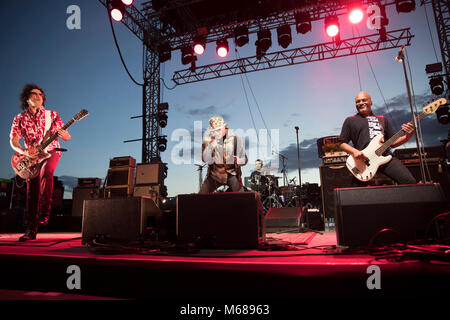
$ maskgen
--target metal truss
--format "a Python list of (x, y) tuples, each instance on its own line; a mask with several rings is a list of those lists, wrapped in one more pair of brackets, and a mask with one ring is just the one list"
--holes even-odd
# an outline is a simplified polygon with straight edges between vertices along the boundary
[[(257, 18), (250, 18), (244, 21), (235, 21), (222, 24), (220, 17), (215, 16), (197, 23), (192, 19), (193, 13), (189, 11), (188, 5), (194, 3), (201, 2), (201, 0), (180, 0), (176, 1), (168, 1), (167, 6), (158, 11), (154, 11), (151, 6), (151, 1), (147, 2), (143, 9), (146, 13), (148, 17), (160, 19), (165, 11), (172, 9), (177, 9), (177, 13), (188, 26), (188, 32), (181, 33), (172, 26), (167, 24), (160, 30), (161, 36), (169, 42), (172, 50), (177, 50), (187, 45), (191, 45), (194, 37), (195, 37), (199, 28), (207, 28), (207, 33), (205, 39), (205, 43), (214, 42), (221, 39), (234, 37), (234, 30), (237, 26), (244, 25), (248, 28), (248, 34), (255, 33), (262, 29), (267, 29), (271, 30), (286, 24), (291, 26), (296, 24), (295, 18), (295, 14), (301, 11), (310, 13), (311, 22), (323, 19), (329, 15), (344, 15), (348, 13), (348, 5), (355, 1), (351, 0), (327, 1), (323, 0), (298, 1), (298, 7), (287, 11), (275, 12), (267, 17)], [(377, 1), (371, 0), (363, 0), (360, 2), (364, 5), (376, 4), (386, 6), (395, 4), (395, 1), (391, 1), (381, 0)]]
[(342, 40), (339, 42), (331, 42), (266, 54), (259, 61), (256, 56), (245, 58), (214, 64), (197, 67), (194, 71), (192, 68), (174, 72), (173, 81), (178, 85), (190, 83), (222, 77), (257, 71), (292, 65), (325, 60), (353, 55), (378, 51), (401, 47), (403, 45), (409, 46), (413, 37), (409, 28), (387, 32), (387, 41), (381, 42), (379, 33), (370, 35)]

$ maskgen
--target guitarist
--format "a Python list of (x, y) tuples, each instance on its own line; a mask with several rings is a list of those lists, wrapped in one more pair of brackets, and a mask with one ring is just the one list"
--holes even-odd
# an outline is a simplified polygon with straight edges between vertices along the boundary
[[(341, 145), (341, 149), (357, 160), (365, 160), (365, 155), (361, 151), (370, 143), (371, 139), (380, 134), (384, 134), (384, 142), (395, 134), (387, 118), (383, 116), (374, 115), (371, 108), (372, 104), (371, 96), (366, 92), (359, 92), (355, 99), (357, 114), (353, 116), (347, 117), (343, 124), (340, 136)], [(393, 157), (391, 161), (379, 167), (379, 170), (399, 184), (415, 184), (416, 180), (407, 168), (403, 165), (399, 159)], [(414, 127), (412, 123), (402, 124), (402, 129), (406, 134), (397, 139), (391, 146), (395, 148), (405, 143), (411, 138), (414, 133)], [(363, 182), (353, 177), (355, 186), (361, 186), (368, 184)], [(349, 144), (351, 140), (354, 147)]]
[[(38, 153), (36, 149), (44, 139), (44, 136), (49, 136), (57, 132), (59, 137), (66, 142), (72, 138), (67, 130), (61, 130), (64, 124), (56, 111), (46, 110), (44, 106), (46, 99), (44, 92), (41, 88), (34, 84), (26, 84), (20, 95), (21, 107), (23, 112), (15, 116), (12, 125), (10, 135), (10, 142), (11, 146), (15, 151), (32, 158), (36, 157)], [(44, 226), (48, 224), (51, 208), (53, 189), (53, 174), (61, 156), (61, 152), (56, 150), (60, 147), (58, 139), (56, 139), (44, 150), (52, 156), (41, 163), (40, 174), (35, 178), (27, 180), (26, 223), (26, 232), (18, 241), (35, 240), (39, 225)], [(18, 142), (22, 137), (24, 141), (24, 147)]]

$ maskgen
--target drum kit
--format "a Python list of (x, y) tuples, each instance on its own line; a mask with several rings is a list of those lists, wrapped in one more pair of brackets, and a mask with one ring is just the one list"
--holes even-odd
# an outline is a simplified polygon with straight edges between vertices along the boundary
[(274, 171), (278, 171), (278, 168), (263, 168), (260, 175), (255, 175), (253, 181), (250, 181), (251, 189), (258, 192), (260, 195), (264, 211), (266, 214), (271, 208), (290, 207), (295, 207), (300, 206), (300, 187), (295, 185), (279, 186), (278, 179), (282, 178), (270, 173)]

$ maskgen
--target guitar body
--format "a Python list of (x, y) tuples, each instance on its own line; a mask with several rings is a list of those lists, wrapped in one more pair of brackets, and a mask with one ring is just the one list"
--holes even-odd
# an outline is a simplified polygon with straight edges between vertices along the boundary
[(361, 181), (366, 182), (372, 179), (375, 175), (377, 171), (380, 166), (389, 162), (392, 158), (392, 156), (379, 156), (375, 153), (378, 148), (382, 145), (382, 141), (383, 135), (378, 135), (374, 137), (366, 148), (361, 151), (366, 156), (366, 160), (356, 160), (351, 156), (347, 157), (346, 165), (348, 169), (357, 179)]
[(38, 176), (40, 171), (41, 165), (42, 162), (50, 157), (51, 155), (42, 151), (38, 156), (34, 158), (28, 157), (22, 154), (18, 153), (14, 154), (11, 160), (11, 164), (13, 169), (17, 175), (26, 180), (32, 179)]

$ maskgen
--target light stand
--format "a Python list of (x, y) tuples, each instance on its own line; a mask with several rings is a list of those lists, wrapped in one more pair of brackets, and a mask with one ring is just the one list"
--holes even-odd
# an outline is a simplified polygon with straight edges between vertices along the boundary
[(419, 133), (417, 129), (417, 122), (413, 108), (410, 86), (407, 74), (404, 55), (404, 50), (405, 46), (403, 44), (395, 60), (398, 62), (402, 62), (404, 72), (405, 80), (406, 87), (409, 101), (412, 118), (412, 122), (415, 130), (415, 137), (417, 149), (419, 157), (420, 170), (422, 179), (421, 181), (424, 183), (428, 182), (426, 180), (424, 166), (424, 161), (422, 151), (419, 145), (419, 140), (418, 135)]

